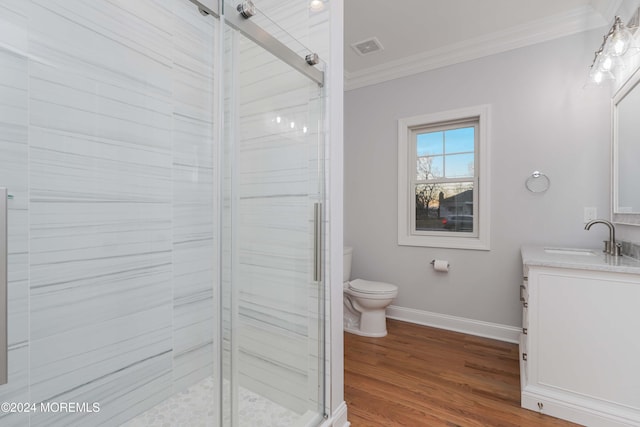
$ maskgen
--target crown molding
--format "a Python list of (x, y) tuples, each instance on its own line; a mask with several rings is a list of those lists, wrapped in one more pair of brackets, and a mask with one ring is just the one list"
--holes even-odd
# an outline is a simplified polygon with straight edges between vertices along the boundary
[(622, 21), (628, 24), (628, 22), (640, 7), (640, 1), (635, 0), (630, 2), (625, 2), (618, 8), (617, 8), (615, 12), (609, 20), (609, 23), (612, 24), (616, 15), (621, 17)]
[(345, 90), (351, 90), (388, 81), (455, 64), (555, 39), (607, 25), (607, 21), (592, 6), (585, 6), (560, 14), (472, 39), (379, 65), (355, 72), (349, 72), (345, 70)]
[(623, 5), (623, 0), (591, 0), (591, 3), (594, 9), (600, 13), (605, 21), (606, 22), (612, 24), (616, 15), (619, 11)]

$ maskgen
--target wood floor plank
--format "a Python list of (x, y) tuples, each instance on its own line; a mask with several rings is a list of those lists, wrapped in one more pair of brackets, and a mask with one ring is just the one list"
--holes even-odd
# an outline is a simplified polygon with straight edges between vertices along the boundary
[(551, 426), (568, 427), (576, 424), (520, 408), (518, 345), (388, 319), (387, 324), (389, 334), (382, 338), (369, 338), (345, 333), (345, 398), (348, 408), (348, 417), (352, 427), (440, 426), (457, 427), (528, 427)]

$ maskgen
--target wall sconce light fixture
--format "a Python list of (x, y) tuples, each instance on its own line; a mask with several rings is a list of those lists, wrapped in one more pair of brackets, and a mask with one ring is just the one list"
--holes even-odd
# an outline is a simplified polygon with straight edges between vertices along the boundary
[[(604, 37), (601, 45), (595, 54), (589, 73), (589, 81), (598, 85), (608, 80), (615, 80), (615, 73), (624, 68), (625, 64), (622, 58), (627, 52), (637, 53), (638, 48), (634, 46), (634, 37), (632, 31), (624, 24), (619, 16), (616, 16), (612, 26)], [(634, 30), (638, 27), (633, 27)]]

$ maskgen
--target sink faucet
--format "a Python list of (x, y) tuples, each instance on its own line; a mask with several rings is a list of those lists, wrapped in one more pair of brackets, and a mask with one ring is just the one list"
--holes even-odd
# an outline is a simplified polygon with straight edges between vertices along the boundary
[(591, 226), (598, 223), (605, 224), (609, 229), (609, 241), (604, 241), (605, 245), (605, 249), (602, 251), (613, 256), (621, 256), (621, 244), (615, 242), (615, 229), (614, 225), (610, 222), (606, 220), (597, 219), (588, 222), (585, 226), (585, 230), (590, 230)]

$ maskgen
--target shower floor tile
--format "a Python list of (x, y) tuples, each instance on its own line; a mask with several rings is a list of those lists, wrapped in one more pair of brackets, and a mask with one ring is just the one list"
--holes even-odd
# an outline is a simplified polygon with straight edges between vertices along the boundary
[[(213, 427), (217, 426), (218, 414), (214, 405), (215, 387), (213, 377), (209, 377), (177, 394), (151, 409), (124, 424), (123, 427)], [(239, 427), (286, 427), (298, 425), (302, 419), (301, 415), (287, 409), (261, 396), (243, 388), (240, 388), (238, 409), (239, 417)], [(224, 425), (229, 425), (229, 420), (227, 415), (224, 421)], [(225, 398), (225, 408), (227, 403)]]

